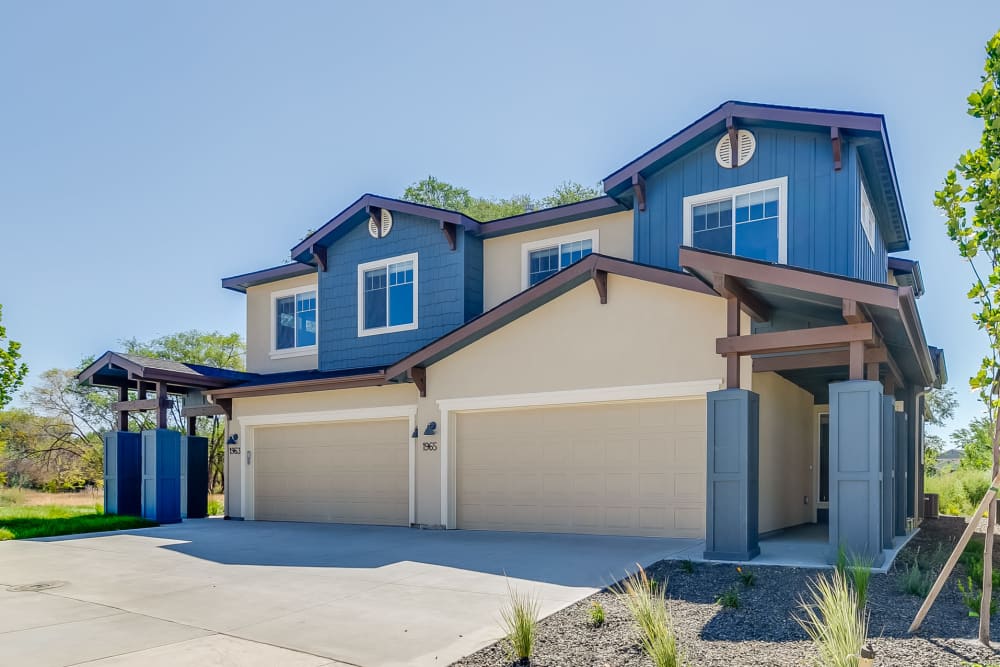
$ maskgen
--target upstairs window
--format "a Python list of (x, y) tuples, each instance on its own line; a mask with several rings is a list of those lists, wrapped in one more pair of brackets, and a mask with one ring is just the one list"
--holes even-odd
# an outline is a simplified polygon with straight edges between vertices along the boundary
[(786, 242), (787, 230), (786, 214), (787, 178), (782, 178), (684, 198), (684, 244), (694, 247), (777, 263), (787, 262)]
[(861, 226), (870, 248), (875, 251), (876, 217), (863, 181), (861, 180), (860, 185), (861, 213), (860, 217), (861, 221)]
[(358, 267), (358, 295), (359, 313), (358, 332), (361, 336), (417, 329), (417, 254), (412, 254), (363, 264)]
[(536, 284), (585, 257), (597, 251), (598, 231), (594, 230), (589, 232), (522, 244), (522, 290)]
[(306, 352), (314, 350), (317, 342), (317, 300), (315, 287), (306, 287), (272, 293), (273, 331), (272, 357)]

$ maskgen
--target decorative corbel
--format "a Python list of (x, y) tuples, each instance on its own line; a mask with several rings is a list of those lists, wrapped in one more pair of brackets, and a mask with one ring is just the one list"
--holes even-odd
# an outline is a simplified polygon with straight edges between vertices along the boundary
[(411, 379), (418, 389), (420, 397), (426, 397), (426, 368), (415, 366), (408, 371)]
[(320, 271), (325, 272), (327, 271), (327, 247), (315, 245), (311, 247), (310, 251), (319, 266)]
[(831, 127), (830, 131), (831, 135), (834, 171), (840, 171), (842, 168), (842, 153), (841, 138), (839, 128), (835, 127)]
[(591, 269), (591, 277), (594, 282), (599, 295), (601, 304), (607, 304), (608, 299), (607, 282), (607, 271), (596, 269)]
[(440, 227), (449, 245), (450, 251), (455, 251), (457, 247), (457, 224), (443, 221), (440, 221)]
[(632, 176), (632, 182), (639, 211), (646, 211), (646, 194), (645, 181), (641, 174), (637, 173)]

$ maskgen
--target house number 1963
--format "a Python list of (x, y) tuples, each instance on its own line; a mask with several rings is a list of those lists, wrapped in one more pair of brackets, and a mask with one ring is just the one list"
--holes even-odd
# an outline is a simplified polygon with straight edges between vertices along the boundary
[(422, 445), (423, 451), (438, 451), (438, 446), (437, 442), (423, 442)]

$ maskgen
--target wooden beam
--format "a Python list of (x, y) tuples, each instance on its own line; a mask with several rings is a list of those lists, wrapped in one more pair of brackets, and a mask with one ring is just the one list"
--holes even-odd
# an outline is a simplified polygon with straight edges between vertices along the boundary
[(410, 377), (418, 389), (420, 397), (426, 397), (427, 380), (426, 379), (426, 368), (422, 367), (416, 366), (411, 368), (409, 372)]
[[(129, 416), (128, 410), (120, 410), (118, 413), (118, 423), (119, 431), (129, 431), (129, 424), (128, 420)], [(129, 391), (127, 386), (123, 386), (119, 388), (119, 403), (124, 403), (128, 402), (129, 396)]]
[(166, 384), (161, 382), (157, 384), (156, 392), (157, 390), (157, 429), (166, 429), (168, 424), (167, 412), (170, 406)]
[(451, 251), (455, 251), (457, 247), (457, 226), (453, 223), (442, 221), (440, 221), (440, 227), (447, 241)]
[[(854, 340), (849, 343), (849, 380), (862, 380), (864, 371), (864, 343), (860, 340)], [(846, 325), (849, 326), (860, 326), (858, 325)]]
[(230, 420), (232, 419), (232, 398), (215, 398), (215, 404), (221, 407), (224, 411), (226, 417)]
[(187, 416), (187, 436), (195, 436), (197, 432), (196, 428), (197, 422), (197, 417), (193, 416)]
[(842, 168), (842, 150), (840, 132), (838, 127), (830, 127), (833, 157), (833, 166), (835, 171), (840, 171)]
[(145, 411), (156, 410), (159, 404), (157, 399), (143, 399), (137, 400), (121, 401), (112, 403), (111, 406), (112, 411), (119, 412)]
[(740, 300), (742, 309), (754, 320), (758, 322), (769, 321), (772, 315), (772, 310), (770, 306), (751, 293), (739, 279), (726, 275), (716, 275), (713, 284), (714, 289), (722, 296), (727, 298), (735, 297)]
[(843, 299), (842, 306), (842, 314), (845, 321), (849, 324), (854, 324), (868, 321), (864, 314), (861, 310), (857, 301), (853, 299)]
[(740, 388), (740, 355), (733, 353), (726, 355), (726, 389), (736, 389)]
[[(758, 356), (753, 359), (753, 372), (779, 372), (784, 371), (849, 366), (849, 349), (837, 349), (770, 356)], [(875, 348), (864, 348), (864, 363), (885, 363), (889, 354), (883, 346)]]
[(632, 177), (632, 182), (639, 211), (646, 211), (646, 194), (645, 181), (641, 174), (636, 173)]
[(315, 245), (311, 247), (311, 252), (316, 261), (321, 272), (326, 272), (328, 267), (327, 262), (327, 247)]
[(227, 415), (224, 407), (218, 404), (206, 404), (194, 406), (183, 407), (181, 412), (183, 417), (213, 416), (217, 416)]
[[(716, 339), (717, 354), (724, 355), (735, 353), (741, 355), (786, 352), (801, 350), (835, 347), (856, 342), (862, 343), (874, 340), (874, 332), (871, 323), (859, 323), (861, 324), (841, 325), (754, 334), (743, 336), (732, 336)], [(863, 358), (863, 344), (859, 361)]]
[(735, 125), (734, 120), (732, 115), (728, 115), (726, 121), (726, 127), (730, 143), (731, 159), (732, 168), (735, 168), (739, 166), (739, 151), (738, 130)]
[(870, 381), (879, 381), (880, 375), (880, 365), (876, 362), (866, 362), (865, 365), (865, 371), (866, 379)]
[(607, 271), (600, 270), (595, 268), (591, 272), (591, 277), (594, 282), (596, 288), (599, 295), (601, 304), (607, 304), (608, 300), (608, 278)]
[(741, 335), (741, 304), (739, 298), (730, 295), (727, 299), (727, 336), (733, 337)]

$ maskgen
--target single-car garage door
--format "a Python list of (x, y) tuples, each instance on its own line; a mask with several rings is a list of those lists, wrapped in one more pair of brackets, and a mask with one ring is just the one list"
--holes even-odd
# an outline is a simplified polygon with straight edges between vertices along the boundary
[(393, 525), (408, 525), (409, 510), (408, 469), (408, 420), (370, 420), (291, 426), (259, 427), (254, 429), (254, 518), (260, 520), (324, 522)]
[(458, 413), (457, 418), (456, 452), (457, 518), (458, 528), (700, 538), (704, 536), (706, 443), (706, 404), (704, 399), (694, 399)]

